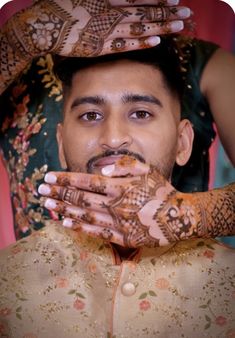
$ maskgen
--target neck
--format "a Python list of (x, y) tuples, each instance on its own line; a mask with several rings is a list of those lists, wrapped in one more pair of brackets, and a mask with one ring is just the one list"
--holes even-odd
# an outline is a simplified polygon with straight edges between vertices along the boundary
[(126, 248), (121, 246), (117, 244), (115, 244), (113, 243), (112, 245), (115, 249), (119, 255), (121, 260), (127, 260), (132, 254), (133, 253), (139, 249), (131, 248)]

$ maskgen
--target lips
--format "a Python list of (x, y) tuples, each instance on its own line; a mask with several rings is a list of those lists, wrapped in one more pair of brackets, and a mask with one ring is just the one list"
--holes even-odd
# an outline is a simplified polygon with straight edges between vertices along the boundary
[(103, 157), (99, 159), (93, 163), (93, 168), (95, 169), (99, 169), (107, 165), (111, 165), (113, 164), (123, 156), (124, 155), (117, 155), (115, 156), (111, 156)]

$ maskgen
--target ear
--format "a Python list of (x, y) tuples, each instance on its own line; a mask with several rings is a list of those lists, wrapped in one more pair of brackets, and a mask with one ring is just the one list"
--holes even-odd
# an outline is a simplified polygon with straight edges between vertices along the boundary
[(65, 159), (63, 143), (63, 139), (62, 134), (63, 130), (63, 126), (60, 122), (57, 126), (57, 130), (56, 135), (58, 147), (59, 154), (59, 158), (61, 166), (63, 169), (67, 169), (67, 164)]
[(190, 121), (186, 119), (184, 119), (180, 121), (178, 128), (178, 139), (177, 148), (176, 163), (180, 166), (181, 166), (185, 165), (188, 161), (191, 155), (193, 143), (194, 135), (194, 133), (192, 125)]

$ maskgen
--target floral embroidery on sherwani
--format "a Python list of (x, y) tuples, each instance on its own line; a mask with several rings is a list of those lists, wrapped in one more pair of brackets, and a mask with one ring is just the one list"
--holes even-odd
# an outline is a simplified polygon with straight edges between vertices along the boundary
[(137, 337), (183, 337), (188, 338), (209, 337), (234, 338), (235, 326), (235, 250), (222, 245), (213, 240), (188, 240), (170, 246), (155, 248), (141, 248), (131, 261), (124, 261), (117, 265), (112, 247), (100, 240), (92, 239), (74, 231), (48, 225), (48, 226), (2, 251), (0, 255), (0, 336), (19, 338), (20, 337), (48, 338), (81, 337), (122, 337), (126, 338)]

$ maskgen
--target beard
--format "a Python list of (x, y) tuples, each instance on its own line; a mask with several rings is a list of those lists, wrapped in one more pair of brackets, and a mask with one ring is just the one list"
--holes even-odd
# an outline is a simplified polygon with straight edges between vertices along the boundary
[[(90, 158), (86, 164), (86, 169), (82, 171), (79, 164), (69, 160), (65, 153), (65, 156), (68, 167), (67, 171), (74, 172), (85, 172), (90, 174), (94, 174), (94, 165), (96, 161), (106, 157), (113, 156), (120, 156), (124, 155), (135, 159), (143, 163), (147, 163), (143, 156), (138, 153), (130, 151), (126, 149), (116, 151), (108, 150), (100, 154)], [(158, 171), (163, 177), (169, 181), (171, 180), (172, 172), (175, 164), (176, 152), (176, 148), (169, 150), (168, 154), (165, 154), (163, 158), (150, 163), (148, 163)]]

